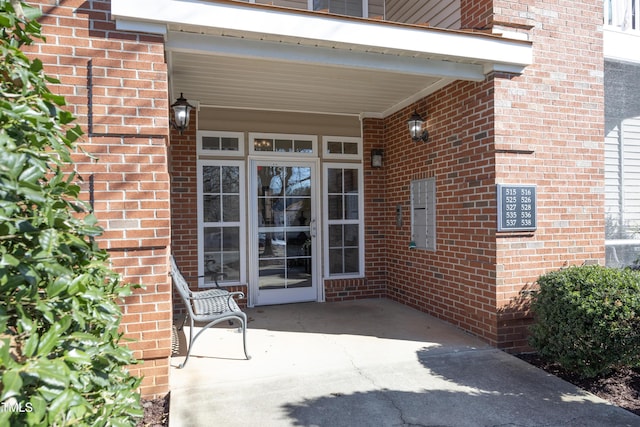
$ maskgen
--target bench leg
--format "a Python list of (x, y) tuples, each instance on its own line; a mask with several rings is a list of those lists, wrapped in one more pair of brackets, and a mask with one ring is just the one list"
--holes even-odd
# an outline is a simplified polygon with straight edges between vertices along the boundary
[(187, 319), (188, 316), (189, 318), (189, 314), (188, 313), (184, 315), (182, 322), (180, 322), (181, 324), (179, 329), (177, 330), (182, 330), (184, 327), (186, 323)]
[(252, 358), (248, 355), (246, 341), (247, 320), (246, 314), (244, 312), (240, 312), (239, 314), (241, 318), (240, 322), (241, 322), (242, 331), (243, 335), (243, 347), (245, 356), (248, 361)]
[[(190, 325), (189, 342), (187, 352), (185, 359), (178, 367), (178, 369), (182, 369), (186, 364), (190, 356), (191, 351), (195, 342), (200, 335), (207, 329), (225, 319), (216, 320), (204, 326), (194, 337), (193, 334), (194, 322), (191, 316), (189, 316), (190, 321)], [(245, 313), (241, 312), (237, 312), (234, 318), (236, 318), (241, 324), (242, 331), (243, 335), (243, 347), (245, 356), (247, 360), (251, 359), (247, 352), (246, 338), (247, 322), (247, 318)]]
[[(189, 340), (187, 349), (187, 353), (185, 359), (177, 368), (182, 369), (185, 365), (188, 360), (195, 340), (199, 334), (194, 338), (193, 335), (194, 322), (191, 316), (187, 315), (189, 317), (190, 323), (189, 336)], [(183, 328), (186, 321), (186, 316), (183, 323)]]

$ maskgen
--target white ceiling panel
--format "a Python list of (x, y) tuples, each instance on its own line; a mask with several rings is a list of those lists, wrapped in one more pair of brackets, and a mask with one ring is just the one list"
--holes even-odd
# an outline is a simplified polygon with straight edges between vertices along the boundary
[(385, 116), (457, 80), (482, 81), (491, 70), (518, 73), (532, 62), (532, 47), (530, 42), (488, 35), (324, 14), (250, 3), (209, 0), (111, 0), (111, 10), (118, 29), (157, 33), (165, 37), (171, 96), (176, 99), (182, 92), (187, 99), (200, 105), (228, 108), (288, 111), (358, 115)]
[(172, 53), (171, 58), (171, 75), (174, 94), (184, 93), (187, 99), (197, 101), (201, 105), (237, 108), (266, 109), (344, 114), (381, 113), (424, 89), (438, 83), (439, 78), (384, 72), (360, 70), (327, 66), (246, 58), (212, 56), (187, 53)]

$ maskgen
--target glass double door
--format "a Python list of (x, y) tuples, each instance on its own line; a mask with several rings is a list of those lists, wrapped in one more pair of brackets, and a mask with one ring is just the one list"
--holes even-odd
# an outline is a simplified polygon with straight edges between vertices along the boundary
[(258, 305), (277, 304), (318, 300), (318, 291), (316, 274), (317, 214), (317, 202), (316, 163), (301, 161), (265, 161), (253, 160), (251, 164), (251, 205), (250, 220), (253, 224), (251, 238), (252, 263), (251, 276), (253, 304)]

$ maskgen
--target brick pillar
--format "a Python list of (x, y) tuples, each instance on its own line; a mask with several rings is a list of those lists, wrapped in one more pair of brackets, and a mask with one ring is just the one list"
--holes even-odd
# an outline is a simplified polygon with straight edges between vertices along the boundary
[(534, 64), (526, 68), (521, 76), (495, 74), (495, 122), (496, 182), (519, 184), (536, 184), (538, 194), (538, 229), (531, 233), (502, 233), (497, 235), (496, 296), (498, 346), (513, 351), (527, 350), (527, 328), (531, 321), (528, 295), (521, 292), (534, 288), (536, 279), (543, 273), (566, 266), (592, 262), (604, 263), (604, 107), (602, 29), (602, 1), (499, 1), (494, 2), (494, 20), (533, 27), (528, 36), (533, 42)]
[(124, 281), (145, 286), (124, 302), (122, 328), (127, 338), (136, 339), (129, 346), (144, 364), (131, 367), (132, 374), (145, 376), (140, 391), (146, 398), (168, 393), (169, 360), (171, 349), (171, 290), (167, 266), (170, 237), (169, 184), (167, 161), (168, 113), (169, 108), (167, 74), (162, 37), (115, 31), (115, 24), (110, 17), (110, 1), (69, 0), (51, 7), (51, 1), (41, 0), (28, 3), (41, 5), (44, 15), (40, 20), (47, 40), (30, 48), (30, 53), (43, 61), (47, 74), (58, 78), (62, 84), (50, 86), (52, 91), (65, 96), (69, 110), (75, 114), (85, 133), (80, 146), (96, 160), (79, 153), (74, 157), (77, 167), (84, 179), (83, 197), (94, 200), (95, 213), (105, 231), (98, 243), (110, 252), (114, 270), (122, 274)]
[[(387, 203), (386, 184), (386, 174), (389, 170), (386, 159), (388, 155), (385, 142), (385, 125), (382, 119), (365, 118), (363, 122), (363, 153), (365, 201), (364, 205), (365, 235), (365, 274), (369, 284), (377, 284), (386, 286), (386, 255), (385, 251), (386, 239), (386, 231), (391, 227), (395, 226), (392, 221), (394, 214)], [(371, 163), (371, 152), (375, 149), (383, 149), (383, 164), (381, 168), (372, 168)]]

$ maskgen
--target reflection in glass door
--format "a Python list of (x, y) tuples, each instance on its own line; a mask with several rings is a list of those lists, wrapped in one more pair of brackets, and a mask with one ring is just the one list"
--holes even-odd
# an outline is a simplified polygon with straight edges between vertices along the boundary
[(254, 161), (252, 165), (252, 188), (253, 206), (252, 219), (256, 233), (252, 247), (254, 252), (254, 284), (255, 305), (274, 304), (317, 300), (317, 289), (314, 277), (315, 265), (316, 210), (315, 191), (315, 162), (268, 162)]

